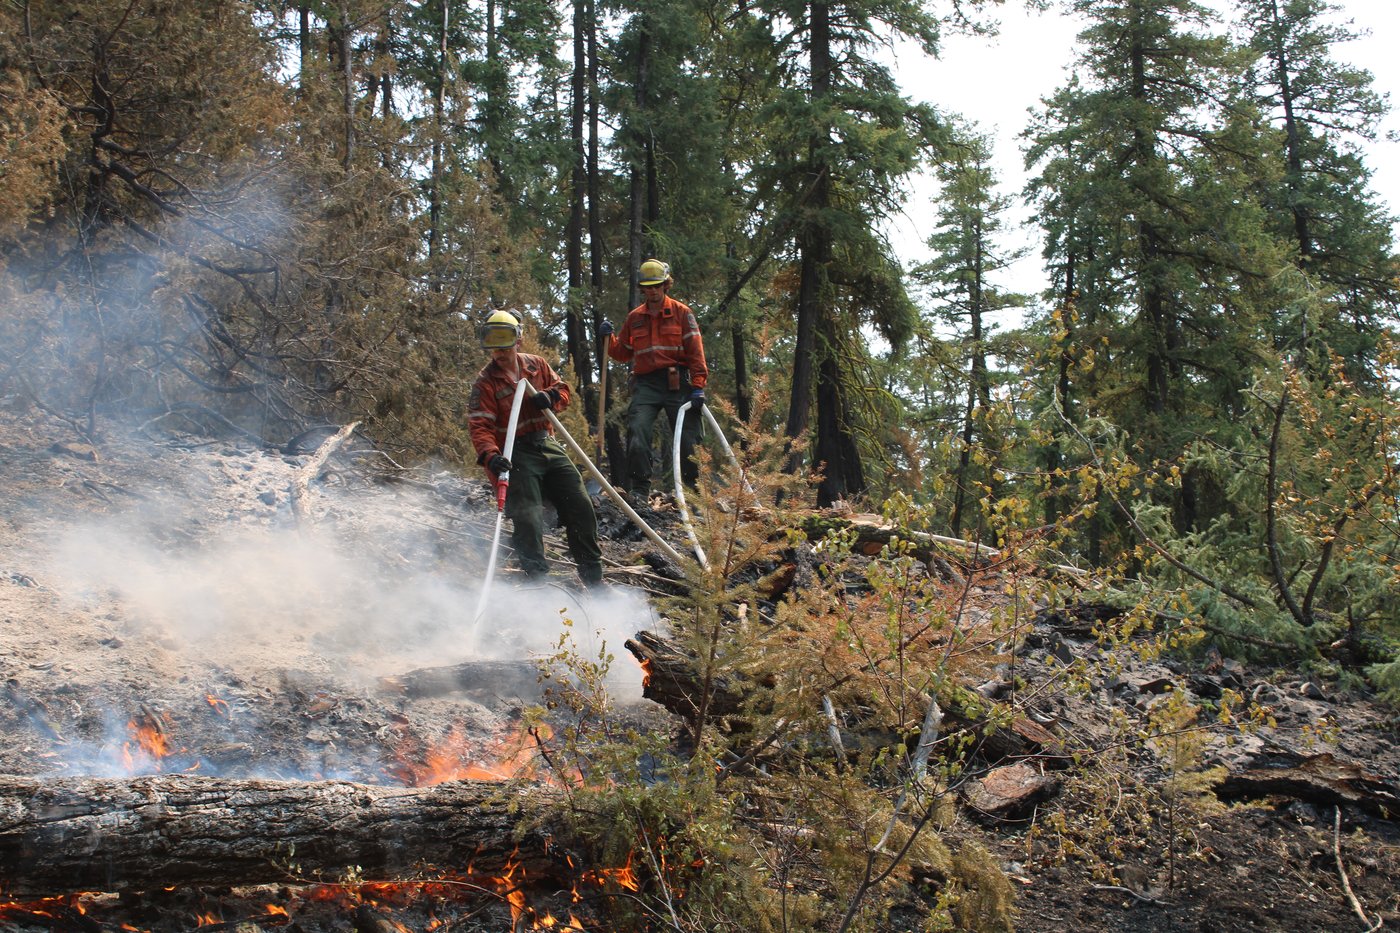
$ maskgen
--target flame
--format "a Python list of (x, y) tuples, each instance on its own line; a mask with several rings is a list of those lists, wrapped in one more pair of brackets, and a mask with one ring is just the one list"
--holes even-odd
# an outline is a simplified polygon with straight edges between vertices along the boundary
[(172, 750), (166, 728), (171, 723), (167, 714), (158, 716), (148, 711), (143, 711), (141, 715), (127, 722), (130, 739), (123, 744), (122, 755), (124, 765), (130, 773), (153, 769), (158, 772), (162, 770), (161, 760), (170, 755)]
[(226, 717), (230, 716), (230, 706), (228, 702), (212, 694), (206, 694), (205, 699), (217, 714)]
[(407, 786), (424, 787), (457, 780), (506, 781), (514, 778), (535, 776), (537, 765), (528, 740), (545, 741), (552, 734), (544, 727), (503, 735), (479, 747), (468, 739), (461, 726), (454, 726), (440, 743), (425, 749), (418, 747), (414, 739), (405, 739), (396, 751), (397, 761), (388, 769), (390, 774)]
[[(619, 867), (611, 868), (592, 869), (584, 872), (584, 879), (594, 882), (601, 886), (605, 886), (610, 882), (630, 891), (640, 892), (640, 882), (636, 873), (633, 868), (635, 852), (629, 852), (625, 865)], [(577, 890), (574, 896), (577, 900)]]
[(650, 686), (653, 676), (654, 671), (651, 659), (641, 659), (639, 662), (643, 672), (643, 679), (642, 683), (644, 688)]
[(288, 917), (290, 916), (287, 910), (276, 904), (268, 903), (265, 908), (267, 916), (275, 916)]
[(75, 926), (71, 915), (85, 916), (87, 912), (85, 900), (98, 895), (92, 892), (79, 892), (61, 896), (42, 898), (27, 902), (22, 902), (8, 899), (0, 900), (0, 921), (13, 919), (21, 921), (37, 918), (47, 918), (49, 922), (44, 924), (54, 929), (62, 929), (66, 926)]

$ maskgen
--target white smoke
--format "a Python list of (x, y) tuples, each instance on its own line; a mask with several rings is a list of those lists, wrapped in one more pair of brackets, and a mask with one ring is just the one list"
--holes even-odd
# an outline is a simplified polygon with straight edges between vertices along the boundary
[(319, 508), (330, 516), (305, 530), (291, 525), (283, 496), (292, 470), (284, 459), (255, 452), (225, 471), (226, 482), (201, 482), (198, 496), (147, 490), (148, 506), (122, 515), (68, 529), (54, 548), (49, 575), (56, 590), (73, 599), (117, 604), (127, 631), (154, 639), (173, 654), (172, 665), (195, 659), (237, 671), (241, 666), (319, 670), (371, 679), (399, 674), (411, 668), (451, 665), (474, 659), (534, 659), (558, 654), (562, 647), (595, 662), (601, 650), (613, 655), (609, 687), (620, 700), (639, 697), (641, 671), (622, 643), (654, 620), (649, 606), (637, 591), (616, 587), (579, 591), (571, 573), (556, 583), (516, 586), (510, 573), (498, 573), (477, 621), (489, 532), (456, 531), (444, 555), (442, 503), (394, 489), (317, 492)]

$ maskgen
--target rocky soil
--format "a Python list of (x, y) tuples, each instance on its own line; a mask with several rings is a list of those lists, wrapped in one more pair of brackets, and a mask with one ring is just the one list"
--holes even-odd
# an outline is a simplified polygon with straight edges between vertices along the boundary
[[(533, 678), (445, 696), (409, 696), (393, 684), (407, 672), (475, 659), (522, 660), (550, 655), (565, 637), (591, 655), (603, 644), (617, 655), (611, 689), (639, 720), (668, 730), (669, 717), (641, 697), (640, 671), (621, 646), (632, 633), (660, 625), (646, 597), (644, 544), (609, 503), (601, 506), (610, 587), (582, 592), (565, 562), (547, 583), (528, 586), (504, 568), (475, 621), (496, 514), (486, 483), (441, 469), (391, 470), (380, 453), (351, 443), (317, 469), (311, 456), (324, 434), (284, 451), (157, 430), (108, 431), (95, 446), (79, 442), (69, 426), (33, 412), (0, 411), (0, 773), (46, 777), (190, 772), (231, 778), (340, 779), (379, 784), (429, 782), (429, 763), (490, 770), (519, 733), (518, 713), (540, 690)], [(1301, 790), (1265, 800), (1246, 792), (1208, 816), (1184, 810), (1172, 834), (1141, 789), (1163, 780), (1162, 757), (1121, 746), (1123, 723), (1144, 722), (1173, 677), (1187, 677), (1198, 699), (1215, 700), (1227, 689), (1246, 697), (1263, 726), (1236, 741), (1213, 740), (1197, 764), (1236, 772), (1293, 765), (1325, 754), (1370, 774), (1383, 796), (1400, 783), (1397, 719), (1357, 689), (1299, 671), (1249, 670), (1224, 660), (1195, 669), (1106, 652), (1077, 620), (1045, 613), (1028, 639), (1021, 675), (1047, 686), (1027, 708), (1106, 768), (1095, 782), (1061, 780), (1056, 795), (1013, 820), (965, 817), (963, 831), (981, 835), (1019, 888), (1019, 929), (1101, 931), (1345, 931), (1400, 925), (1400, 841), (1395, 812)], [(511, 908), (498, 896), (467, 900), (423, 888), (306, 887), (291, 877), (278, 888), (167, 891), (135, 897), (100, 894), (0, 907), (0, 930), (259, 930), (511, 930)], [(568, 916), (569, 904), (542, 899), (535, 908)], [(1082, 691), (1065, 690), (1067, 668), (1081, 672)]]

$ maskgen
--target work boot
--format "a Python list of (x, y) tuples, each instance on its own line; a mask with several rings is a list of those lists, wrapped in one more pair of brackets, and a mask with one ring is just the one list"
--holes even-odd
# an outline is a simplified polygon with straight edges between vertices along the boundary
[(601, 565), (591, 566), (579, 566), (578, 571), (579, 577), (581, 581), (586, 588), (595, 588), (603, 585), (603, 569)]

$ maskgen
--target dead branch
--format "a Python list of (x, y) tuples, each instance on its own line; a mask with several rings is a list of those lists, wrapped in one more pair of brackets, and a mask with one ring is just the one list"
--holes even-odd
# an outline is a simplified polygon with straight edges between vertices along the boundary
[(1373, 927), (1353, 890), (1343, 860), (1341, 852), (1341, 839), (1340, 835), (1341, 819), (1340, 808), (1334, 805), (1333, 853), (1344, 891), (1352, 908), (1367, 929), (1367, 933), (1372, 933), (1380, 928), (1384, 922), (1384, 918), (1379, 918)]
[(317, 476), (327, 460), (345, 441), (361, 423), (357, 421), (344, 426), (334, 435), (327, 439), (294, 478), (290, 485), (290, 503), (292, 511), (299, 525), (308, 524), (311, 518), (309, 505), (307, 501), (309, 484)]

